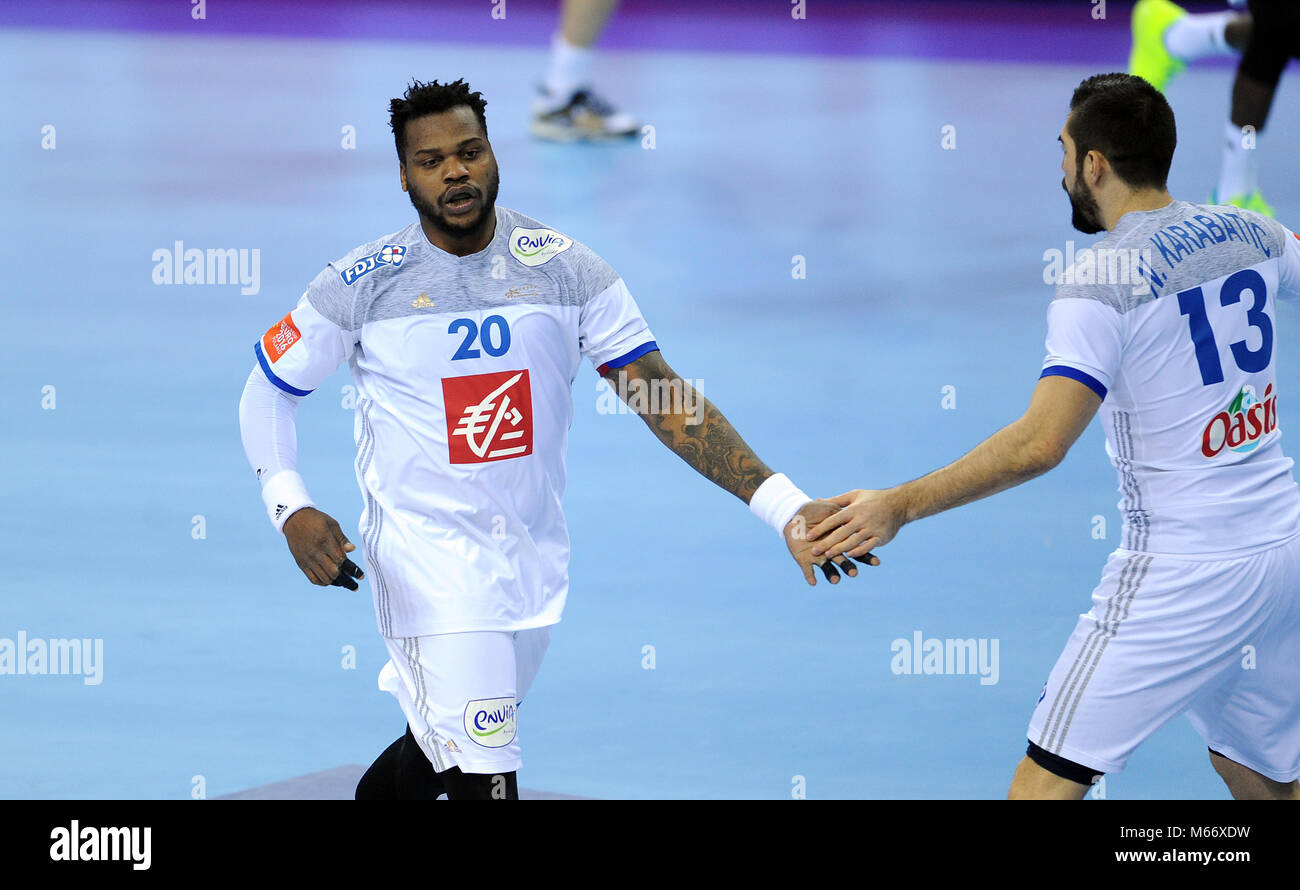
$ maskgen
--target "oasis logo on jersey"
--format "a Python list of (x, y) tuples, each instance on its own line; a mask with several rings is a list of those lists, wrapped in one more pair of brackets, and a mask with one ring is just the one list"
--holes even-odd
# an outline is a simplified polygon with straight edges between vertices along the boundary
[(491, 748), (500, 748), (508, 745), (516, 738), (516, 703), (513, 697), (469, 701), (464, 713), (464, 725), (468, 737), (481, 746)]
[(1215, 415), (1206, 426), (1202, 435), (1202, 453), (1207, 458), (1214, 458), (1226, 449), (1241, 453), (1254, 450), (1263, 438), (1275, 431), (1277, 427), (1277, 397), (1271, 382), (1263, 393), (1263, 400), (1259, 399), (1253, 386), (1244, 386), (1225, 410)]
[(339, 273), (345, 285), (351, 286), (356, 280), (382, 265), (400, 266), (404, 258), (406, 248), (399, 245), (384, 245), (380, 250), (359, 259), (353, 264)]
[(574, 242), (554, 230), (538, 228), (525, 228), (516, 226), (511, 232), (508, 241), (511, 254), (519, 261), (529, 267), (540, 266), (572, 246)]

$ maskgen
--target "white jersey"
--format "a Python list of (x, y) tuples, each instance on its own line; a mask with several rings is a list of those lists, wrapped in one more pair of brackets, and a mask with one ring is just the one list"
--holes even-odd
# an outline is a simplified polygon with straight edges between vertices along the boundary
[(1047, 355), (1041, 375), (1065, 375), (1086, 384), (1104, 399), (1099, 413), (1105, 430), (1107, 452), (1118, 473), (1124, 549), (1167, 554), (1242, 554), (1276, 545), (1300, 530), (1300, 494), (1292, 475), (1293, 461), (1283, 454), (1278, 414), (1277, 352), (1283, 341), (1276, 327), (1275, 300), (1300, 293), (1300, 239), (1270, 218), (1229, 206), (1205, 206), (1176, 201), (1159, 210), (1125, 213), (1115, 228), (1065, 270), (1048, 313)]
[(586, 246), (515, 211), (497, 207), (495, 236), (482, 251), (461, 258), (431, 245), (418, 223), (354, 250), (319, 273), (295, 308), (254, 346), (268, 380), (293, 397), (306, 395), (347, 360), (358, 394), (355, 418), (356, 474), (364, 499), (358, 547), (364, 554), (380, 632), (390, 638), (488, 630), (511, 631), (551, 625), (560, 619), (568, 587), (569, 542), (560, 500), (565, 488), (564, 453), (573, 413), (572, 385), (584, 355), (598, 368), (623, 366), (657, 347), (636, 303), (614, 270)]

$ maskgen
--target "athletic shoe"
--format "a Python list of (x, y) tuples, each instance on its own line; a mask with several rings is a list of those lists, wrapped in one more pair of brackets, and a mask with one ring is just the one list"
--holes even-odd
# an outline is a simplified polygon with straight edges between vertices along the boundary
[(1131, 18), (1132, 42), (1128, 73), (1141, 77), (1163, 92), (1171, 79), (1186, 68), (1186, 62), (1173, 56), (1165, 47), (1164, 36), (1168, 28), (1188, 13), (1170, 0), (1138, 0), (1133, 9)]
[(1275, 209), (1263, 199), (1260, 190), (1256, 189), (1250, 193), (1236, 195), (1221, 203), (1217, 197), (1217, 190), (1211, 194), (1209, 201), (1212, 204), (1224, 203), (1256, 212), (1271, 218), (1275, 217)]
[(631, 137), (639, 132), (641, 123), (630, 115), (617, 109), (610, 103), (588, 88), (578, 89), (565, 99), (550, 95), (543, 85), (533, 103), (532, 134), (539, 138), (556, 141), (569, 142), (581, 140), (598, 141)]

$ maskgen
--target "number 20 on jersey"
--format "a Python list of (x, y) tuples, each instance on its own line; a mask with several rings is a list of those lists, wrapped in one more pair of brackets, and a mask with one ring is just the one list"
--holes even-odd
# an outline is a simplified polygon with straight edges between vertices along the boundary
[(483, 320), (481, 325), (471, 318), (464, 317), (453, 320), (449, 325), (448, 334), (456, 335), (463, 333), (463, 338), (452, 357), (452, 361), (482, 357), (483, 352), (492, 357), (503, 356), (509, 349), (512, 341), (508, 321), (502, 315), (492, 315)]

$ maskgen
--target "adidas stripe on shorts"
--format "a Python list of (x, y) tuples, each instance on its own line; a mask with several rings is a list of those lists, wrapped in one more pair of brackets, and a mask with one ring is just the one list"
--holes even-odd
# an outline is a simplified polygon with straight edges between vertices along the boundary
[(1299, 535), (1269, 549), (1230, 559), (1154, 554), (1121, 549), (1111, 553), (1093, 597), (1093, 608), (1081, 617), (1049, 678), (1029, 724), (1028, 739), (1045, 750), (1099, 772), (1120, 773), (1133, 750), (1169, 721), (1185, 712), (1209, 748), (1277, 782), (1300, 779), (1300, 539)]

